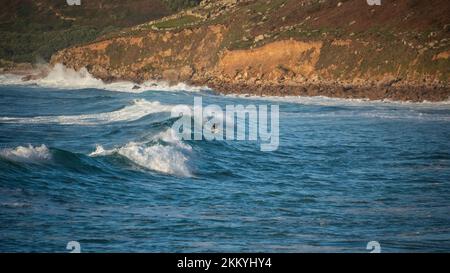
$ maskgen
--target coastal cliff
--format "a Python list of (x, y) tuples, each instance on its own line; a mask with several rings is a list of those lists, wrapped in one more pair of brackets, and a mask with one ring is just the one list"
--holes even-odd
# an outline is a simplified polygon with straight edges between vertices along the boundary
[(246, 1), (225, 0), (221, 1), (204, 1), (197, 7), (111, 35), (104, 36), (91, 43), (62, 50), (51, 57), (51, 64), (61, 63), (76, 70), (86, 67), (91, 74), (105, 81), (128, 80), (139, 83), (148, 80), (165, 80), (172, 83), (187, 82), (196, 85), (206, 85), (222, 93), (233, 93), (282, 96), (288, 95), (323, 96), (346, 98), (384, 99), (418, 101), (446, 101), (450, 95), (450, 3), (446, 1), (418, 1), (414, 0), (382, 1), (382, 6), (370, 6), (363, 0), (332, 1), (318, 0), (252, 0)]

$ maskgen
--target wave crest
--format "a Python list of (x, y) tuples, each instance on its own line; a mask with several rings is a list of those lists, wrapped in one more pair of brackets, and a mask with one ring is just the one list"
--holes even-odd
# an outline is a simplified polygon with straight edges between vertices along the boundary
[(191, 177), (192, 175), (188, 164), (189, 160), (187, 153), (191, 151), (192, 147), (176, 139), (171, 128), (166, 131), (161, 133), (154, 137), (154, 140), (161, 140), (169, 145), (149, 143), (151, 144), (133, 142), (129, 142), (125, 146), (108, 150), (101, 145), (97, 145), (96, 150), (88, 155), (93, 157), (100, 156), (106, 156), (116, 154), (121, 155), (136, 164), (144, 168), (162, 173), (185, 177)]
[(159, 101), (148, 101), (144, 99), (134, 99), (130, 104), (116, 111), (101, 113), (77, 115), (49, 116), (40, 116), (28, 118), (1, 117), (0, 121), (7, 123), (25, 123), (29, 124), (46, 123), (56, 123), (64, 125), (93, 125), (127, 121), (134, 121), (151, 114), (165, 112), (170, 113), (174, 106), (161, 104)]
[(148, 81), (138, 85), (132, 82), (126, 81), (121, 81), (110, 83), (106, 83), (101, 80), (96, 78), (88, 72), (86, 68), (82, 68), (77, 71), (71, 68), (68, 68), (61, 64), (55, 64), (44, 78), (34, 79), (27, 81), (23, 81), (21, 76), (15, 75), (0, 75), (0, 84), (7, 85), (35, 85), (43, 87), (47, 87), (61, 89), (84, 89), (89, 88), (106, 90), (111, 91), (139, 93), (147, 91), (179, 91), (198, 92), (204, 90), (209, 90), (209, 88), (192, 86), (184, 83), (179, 83), (175, 85), (171, 85), (164, 81)]
[(104, 83), (99, 79), (94, 78), (87, 70), (86, 68), (81, 68), (78, 72), (73, 69), (67, 68), (61, 64), (56, 64), (45, 78), (37, 80), (36, 83), (43, 86), (62, 88), (86, 88), (100, 86)]
[(0, 156), (9, 160), (23, 162), (30, 162), (43, 161), (50, 160), (52, 156), (49, 150), (46, 145), (42, 144), (41, 146), (36, 146), (28, 145), (28, 147), (20, 146), (13, 148), (6, 148), (0, 150)]

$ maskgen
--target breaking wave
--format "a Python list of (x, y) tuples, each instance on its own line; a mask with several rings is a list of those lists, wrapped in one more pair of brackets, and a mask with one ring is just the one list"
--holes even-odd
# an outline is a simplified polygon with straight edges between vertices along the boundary
[[(146, 143), (132, 141), (120, 147), (111, 149), (106, 149), (101, 145), (96, 145), (96, 150), (89, 154), (90, 157), (115, 156), (120, 156), (126, 158), (135, 164), (143, 168), (161, 173), (182, 177), (191, 177), (193, 176), (189, 166), (190, 157), (189, 156), (193, 148), (189, 145), (177, 140), (175, 135), (170, 131), (173, 129), (170, 129), (155, 136), (152, 141)], [(0, 158), (15, 162), (28, 163), (33, 163), (46, 162), (53, 159), (52, 151), (43, 144), (40, 146), (18, 146), (14, 148), (5, 148), (0, 150)], [(61, 150), (65, 159), (69, 155), (79, 158), (85, 156)], [(54, 160), (64, 165), (68, 164), (62, 158), (55, 155)]]
[[(101, 145), (97, 145), (96, 150), (88, 155), (92, 157), (118, 155), (122, 156), (136, 164), (144, 168), (166, 174), (169, 174), (182, 177), (191, 177), (192, 175), (189, 166), (189, 159), (188, 154), (192, 151), (192, 147), (178, 140), (171, 128), (155, 136), (152, 141), (146, 143), (130, 142), (120, 148), (106, 149)], [(158, 141), (162, 141), (164, 143), (159, 143)]]
[(173, 85), (163, 81), (148, 81), (141, 84), (137, 84), (127, 81), (121, 81), (110, 83), (105, 83), (101, 80), (96, 78), (88, 72), (86, 68), (82, 68), (78, 71), (68, 68), (61, 64), (56, 64), (44, 78), (34, 79), (27, 81), (23, 81), (21, 76), (12, 74), (4, 75), (0, 75), (0, 84), (5, 85), (35, 85), (45, 87), (60, 89), (82, 89), (91, 88), (112, 91), (124, 92), (141, 93), (147, 91), (178, 91), (197, 92), (209, 89), (206, 87), (201, 87), (191, 86), (184, 83), (180, 83)]
[(161, 104), (159, 101), (148, 101), (144, 99), (134, 99), (130, 105), (124, 107), (119, 110), (111, 112), (91, 114), (75, 115), (49, 116), (40, 116), (28, 118), (0, 117), (0, 122), (11, 123), (28, 123), (32, 124), (41, 123), (56, 123), (64, 125), (88, 125), (105, 124), (115, 122), (134, 121), (150, 114), (166, 112), (170, 113), (174, 106)]
[(36, 162), (50, 160), (52, 156), (49, 150), (46, 145), (36, 146), (28, 145), (27, 147), (19, 146), (15, 148), (5, 148), (0, 150), (0, 157), (13, 161), (22, 162)]

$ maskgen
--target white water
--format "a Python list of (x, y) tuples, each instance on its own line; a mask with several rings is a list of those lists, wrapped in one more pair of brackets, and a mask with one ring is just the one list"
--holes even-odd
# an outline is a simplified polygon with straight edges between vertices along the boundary
[[(7, 74), (0, 74), (0, 85), (16, 85), (37, 86), (58, 89), (84, 89), (89, 88), (121, 92), (140, 93), (148, 91), (173, 91), (196, 92), (211, 90), (207, 87), (191, 86), (184, 83), (180, 83), (173, 85), (163, 81), (148, 81), (138, 85), (140, 89), (133, 89), (137, 84), (127, 81), (122, 81), (110, 83), (106, 83), (94, 77), (84, 68), (77, 71), (71, 68), (67, 68), (61, 64), (56, 64), (50, 71), (48, 75), (42, 79), (23, 81), (21, 75)], [(312, 105), (338, 106), (341, 105), (373, 105), (392, 104), (400, 106), (429, 107), (427, 106), (450, 108), (450, 100), (439, 102), (413, 102), (382, 100), (354, 99), (334, 98), (319, 96), (312, 97), (294, 96), (276, 97), (278, 96), (261, 96), (245, 94), (229, 94), (225, 96), (243, 98), (254, 100), (259, 100), (274, 101)]]
[(14, 161), (23, 162), (35, 162), (49, 160), (51, 159), (51, 154), (49, 150), (45, 145), (37, 146), (28, 145), (28, 147), (20, 146), (13, 148), (5, 148), (0, 150), (0, 156), (7, 159)]
[(159, 101), (148, 101), (144, 99), (136, 99), (131, 102), (131, 104), (119, 110), (110, 112), (103, 113), (76, 115), (48, 116), (39, 116), (28, 118), (0, 117), (0, 122), (11, 123), (27, 123), (31, 124), (44, 123), (55, 123), (65, 125), (91, 125), (106, 124), (114, 122), (134, 121), (150, 114), (166, 112), (169, 114), (174, 106), (161, 104)]
[(155, 136), (152, 140), (161, 140), (169, 144), (167, 145), (158, 144), (150, 145), (145, 143), (131, 142), (121, 147), (107, 150), (101, 145), (97, 145), (96, 150), (88, 155), (93, 157), (117, 154), (125, 157), (134, 163), (144, 168), (166, 174), (170, 174), (182, 177), (191, 177), (192, 175), (188, 165), (189, 159), (187, 155), (192, 149), (192, 147), (179, 141), (170, 128), (169, 129)]
[[(124, 92), (141, 93), (147, 91), (178, 91), (197, 92), (209, 89), (206, 87), (198, 87), (190, 86), (184, 83), (179, 83), (175, 85), (170, 85), (166, 82), (162, 81), (149, 81), (138, 85), (134, 83), (126, 81), (122, 81), (110, 83), (106, 83), (94, 77), (84, 68), (83, 68), (78, 71), (64, 66), (60, 64), (56, 64), (50, 71), (47, 76), (41, 79), (25, 81), (22, 80), (22, 76), (10, 74), (6, 74), (0, 75), (0, 85), (36, 85), (42, 87), (46, 87), (58, 89), (82, 89), (91, 88), (112, 91)], [(140, 87), (139, 89), (133, 89), (136, 85)]]
[[(235, 95), (230, 94), (225, 97), (237, 98), (264, 102), (269, 104), (286, 103), (291, 103), (303, 105), (314, 106), (346, 107), (345, 112), (338, 108), (337, 109), (323, 112), (309, 112), (293, 113), (294, 116), (313, 119), (318, 118), (332, 117), (339, 118), (349, 118), (354, 116), (358, 116), (376, 119), (434, 121), (450, 121), (450, 116), (445, 112), (441, 113), (429, 112), (437, 110), (446, 110), (450, 109), (450, 101), (434, 102), (408, 102), (384, 100), (352, 99), (333, 98), (320, 96), (314, 97), (288, 96), (284, 97), (269, 96)], [(291, 113), (282, 111), (281, 113), (282, 117), (289, 116)], [(358, 107), (364, 107), (364, 111), (360, 111)]]
[(161, 140), (172, 145), (176, 146), (185, 150), (190, 151), (192, 150), (192, 147), (182, 142), (179, 138), (175, 131), (171, 128), (167, 129), (167, 130), (160, 133), (154, 137), (153, 138), (152, 140), (156, 141)]
[[(170, 174), (182, 177), (191, 177), (192, 175), (188, 165), (189, 159), (188, 154), (192, 151), (192, 147), (177, 140), (175, 135), (171, 132), (172, 128), (166, 131), (161, 133), (154, 137), (154, 140), (161, 140), (167, 143), (168, 145), (157, 144), (151, 145), (135, 142), (130, 142), (121, 147), (108, 150), (104, 149), (102, 145), (97, 145), (96, 150), (88, 155), (93, 157), (117, 154), (125, 157), (134, 163), (144, 168), (166, 174)], [(13, 161), (20, 162), (37, 162), (51, 160), (52, 156), (50, 151), (45, 144), (38, 146), (20, 146), (13, 148), (5, 148), (0, 150), (0, 157)]]
[(305, 96), (286, 96), (282, 97), (274, 96), (261, 96), (246, 94), (227, 94), (226, 97), (230, 97), (253, 100), (260, 100), (277, 102), (294, 103), (308, 105), (333, 106), (371, 106), (390, 105), (410, 107), (440, 107), (448, 109), (450, 106), (450, 97), (448, 101), (437, 102), (430, 102), (428, 101), (420, 102), (400, 101), (384, 100), (354, 99), (336, 98), (321, 96), (315, 96), (311, 97)]

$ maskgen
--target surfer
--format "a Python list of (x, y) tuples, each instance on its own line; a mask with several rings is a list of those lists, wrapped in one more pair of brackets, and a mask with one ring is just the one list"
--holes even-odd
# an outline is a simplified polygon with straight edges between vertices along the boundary
[(217, 132), (217, 127), (216, 123), (214, 123), (211, 129), (211, 132), (214, 134), (218, 133)]

